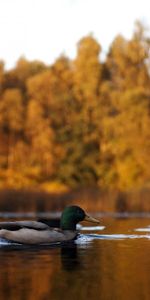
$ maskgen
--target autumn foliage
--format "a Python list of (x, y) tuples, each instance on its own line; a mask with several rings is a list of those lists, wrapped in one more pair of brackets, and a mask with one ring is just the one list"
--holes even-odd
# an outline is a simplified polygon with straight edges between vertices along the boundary
[(14, 69), (6, 71), (2, 61), (0, 65), (0, 188), (44, 187), (48, 189), (52, 184), (55, 188), (64, 187), (96, 186), (108, 189), (115, 188), (123, 190), (150, 186), (150, 169), (149, 165), (150, 151), (150, 54), (149, 50), (150, 42), (141, 24), (137, 23), (132, 37), (129, 41), (122, 36), (117, 36), (112, 43), (104, 60), (101, 59), (101, 47), (94, 37), (90, 35), (83, 38), (78, 42), (76, 59), (72, 60), (62, 55), (52, 65), (48, 66), (39, 61), (28, 62), (25, 58), (20, 58)]

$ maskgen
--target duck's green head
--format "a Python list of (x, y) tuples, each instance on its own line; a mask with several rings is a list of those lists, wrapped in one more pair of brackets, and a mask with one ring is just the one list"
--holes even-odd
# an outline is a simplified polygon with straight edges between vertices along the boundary
[(61, 217), (61, 229), (64, 230), (76, 230), (76, 224), (80, 222), (85, 220), (91, 222), (95, 223), (99, 223), (99, 221), (91, 217), (85, 213), (83, 209), (78, 206), (69, 206), (64, 209), (64, 210)]

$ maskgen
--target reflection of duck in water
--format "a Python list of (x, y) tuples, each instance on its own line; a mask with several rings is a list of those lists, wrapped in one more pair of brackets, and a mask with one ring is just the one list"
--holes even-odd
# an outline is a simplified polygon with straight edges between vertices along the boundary
[(60, 222), (60, 228), (52, 228), (48, 225), (48, 221), (27, 221), (5, 222), (0, 222), (0, 237), (10, 241), (17, 242), (23, 244), (43, 244), (60, 242), (64, 242), (74, 240), (77, 236), (76, 224), (80, 222), (85, 220), (90, 222), (99, 223), (99, 221), (87, 215), (84, 210), (77, 206), (70, 206), (65, 208), (62, 214)]
[(61, 248), (61, 261), (63, 269), (67, 270), (68, 271), (73, 271), (77, 269), (80, 269), (82, 265), (82, 261), (81, 261), (79, 256), (78, 253), (77, 245), (74, 243), (70, 244), (72, 245), (66, 245), (62, 247)]

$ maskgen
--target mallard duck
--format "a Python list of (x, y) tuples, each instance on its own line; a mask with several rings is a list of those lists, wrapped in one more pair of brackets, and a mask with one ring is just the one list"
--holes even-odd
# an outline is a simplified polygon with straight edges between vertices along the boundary
[(67, 206), (64, 210), (61, 216), (60, 223), (60, 228), (53, 228), (47, 225), (48, 222), (45, 223), (40, 221), (24, 221), (4, 222), (0, 222), (0, 238), (2, 238), (10, 241), (19, 243), (24, 244), (46, 244), (60, 242), (64, 242), (68, 241), (73, 240), (77, 237), (78, 232), (76, 229), (77, 222), (78, 223), (85, 220), (91, 222), (95, 223), (99, 223), (98, 219), (93, 218), (85, 213), (83, 209), (77, 206)]

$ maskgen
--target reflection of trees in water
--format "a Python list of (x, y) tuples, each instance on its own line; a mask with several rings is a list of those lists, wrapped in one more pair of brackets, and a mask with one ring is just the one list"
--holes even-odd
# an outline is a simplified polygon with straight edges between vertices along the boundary
[(53, 292), (55, 293), (53, 289), (57, 289), (58, 285), (58, 293), (60, 293), (59, 287), (60, 283), (60, 273), (67, 270), (69, 272), (77, 270), (81, 268), (81, 263), (80, 258), (78, 255), (77, 247), (74, 243), (70, 243), (69, 246), (64, 244), (63, 247), (54, 247), (56, 248), (42, 246), (38, 247), (19, 246), (7, 247), (0, 249), (0, 263), (1, 267), (0, 278), (1, 285), (0, 292), (0, 299), (7, 299), (11, 300), (24, 299), (35, 299), (39, 300), (48, 299), (52, 296), (53, 299)]
[[(49, 299), (56, 300), (64, 299), (68, 300), (83, 300), (90, 299), (95, 300), (99, 299), (103, 300), (110, 299), (120, 300), (133, 299), (149, 299), (150, 291), (150, 258), (149, 253), (150, 249), (149, 240), (138, 239), (136, 240), (94, 240), (91, 244), (81, 245), (70, 244), (56, 247), (55, 248), (42, 246), (43, 247), (27, 247), (21, 250), (13, 249), (0, 249), (0, 281), (1, 285), (0, 292), (0, 299), (17, 300), (45, 300)], [(138, 228), (139, 223), (135, 220), (118, 220), (113, 222), (112, 221), (111, 232), (109, 228), (108, 233), (116, 232), (127, 232), (127, 228)]]
[(15, 249), (10, 251), (8, 249), (0, 250), (0, 263), (1, 267), (0, 278), (1, 285), (0, 292), (0, 299), (7, 299), (11, 300), (24, 299), (42, 299), (48, 299), (51, 292), (51, 285), (53, 273), (55, 272), (55, 265), (51, 257), (52, 253), (48, 254), (42, 251), (38, 251), (34, 249), (23, 249), (19, 251)]

